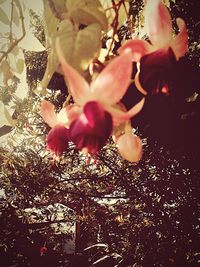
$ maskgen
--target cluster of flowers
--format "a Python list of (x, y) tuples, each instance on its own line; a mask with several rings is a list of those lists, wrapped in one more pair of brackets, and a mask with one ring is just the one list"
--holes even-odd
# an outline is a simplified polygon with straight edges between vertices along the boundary
[[(68, 147), (68, 142), (71, 141), (81, 150), (87, 154), (95, 155), (106, 143), (108, 139), (113, 133), (113, 129), (122, 123), (127, 122), (139, 112), (143, 107), (146, 93), (161, 91), (165, 93), (169, 90), (166, 83), (166, 73), (163, 73), (163, 79), (158, 78), (159, 66), (163, 66), (165, 71), (175, 62), (187, 52), (188, 46), (188, 37), (185, 22), (178, 17), (177, 24), (179, 28), (179, 33), (173, 39), (172, 24), (172, 20), (169, 12), (166, 6), (159, 0), (147, 0), (145, 6), (145, 27), (147, 31), (149, 40), (133, 39), (129, 40), (120, 47), (118, 56), (110, 62), (90, 85), (79, 73), (66, 62), (58, 43), (57, 44), (57, 51), (58, 55), (68, 87), (75, 103), (64, 108), (58, 113), (55, 112), (55, 107), (49, 101), (43, 100), (41, 107), (41, 114), (45, 122), (52, 128), (47, 137), (47, 145), (48, 149), (57, 155), (61, 155)], [(131, 162), (137, 162), (141, 159), (142, 153), (142, 143), (139, 137), (132, 133), (131, 127), (125, 127), (125, 132), (114, 139), (122, 157)], [(137, 88), (144, 96), (140, 102), (127, 111), (117, 105), (125, 94), (131, 82), (133, 62), (137, 62), (137, 71), (134, 82)]]

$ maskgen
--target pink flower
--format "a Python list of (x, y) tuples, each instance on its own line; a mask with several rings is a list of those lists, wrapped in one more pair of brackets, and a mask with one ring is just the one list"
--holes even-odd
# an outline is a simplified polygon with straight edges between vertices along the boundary
[[(140, 62), (140, 66), (135, 78), (137, 88), (144, 94), (147, 94), (148, 88), (148, 83), (144, 81), (141, 77), (140, 72), (142, 72), (144, 67), (149, 69), (154, 68), (154, 72), (159, 69), (160, 66), (164, 66), (166, 63), (166, 55), (170, 57), (168, 69), (170, 67), (174, 60), (171, 55), (177, 60), (185, 54), (188, 50), (188, 36), (185, 23), (183, 19), (179, 18), (178, 17), (176, 21), (180, 31), (173, 39), (172, 31), (173, 33), (172, 25), (172, 21), (171, 16), (166, 6), (162, 2), (161, 0), (147, 0), (146, 3), (144, 16), (145, 18), (145, 26), (150, 42), (150, 43), (144, 40), (135, 39), (127, 41), (119, 50), (119, 53), (123, 53), (127, 49), (131, 49), (132, 53), (132, 61)], [(158, 60), (161, 65), (156, 64), (155, 60)], [(150, 75), (145, 71), (143, 76)], [(162, 77), (158, 76), (157, 80), (161, 79), (163, 83)], [(148, 63), (144, 62), (148, 57)], [(143, 56), (145, 56), (145, 60), (143, 60)], [(157, 57), (161, 59), (155, 58)]]
[(93, 82), (89, 85), (87, 81), (72, 67), (66, 62), (63, 55), (58, 42), (57, 43), (57, 49), (58, 55), (69, 90), (72, 95), (75, 102), (80, 108), (81, 110), (80, 116), (71, 123), (70, 128), (70, 137), (74, 142), (78, 148), (83, 149), (93, 154), (103, 147), (112, 131), (113, 125), (117, 125), (124, 121), (128, 120), (135, 115), (142, 109), (144, 102), (144, 98), (127, 112), (121, 110), (115, 107), (116, 103), (118, 103), (126, 92), (131, 81), (132, 66), (131, 53), (129, 50), (112, 60), (103, 70)]
[(48, 134), (46, 140), (48, 149), (57, 156), (60, 156), (63, 152), (67, 150), (68, 146), (69, 136), (69, 129), (68, 129), (70, 122), (74, 119), (79, 115), (79, 110), (75, 107), (70, 107), (61, 109), (61, 111), (57, 113), (56, 114), (54, 105), (49, 102), (45, 100), (44, 99), (41, 105), (41, 115), (46, 123), (52, 128)]

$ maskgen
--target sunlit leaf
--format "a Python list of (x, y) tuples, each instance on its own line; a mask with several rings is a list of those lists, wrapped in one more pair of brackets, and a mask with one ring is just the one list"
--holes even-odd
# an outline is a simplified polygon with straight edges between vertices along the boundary
[(23, 72), (25, 63), (23, 59), (18, 59), (17, 62), (17, 66), (16, 64), (17, 68), (17, 72), (21, 74)]
[(12, 73), (10, 65), (7, 60), (5, 60), (1, 63), (0, 68), (0, 72), (4, 73), (3, 74), (3, 83), (6, 85), (9, 79), (11, 79), (13, 77), (13, 73)]
[(82, 30), (78, 31), (78, 32), (72, 29), (74, 28), (62, 29), (59, 35), (61, 50), (62, 48), (66, 61), (69, 63), (80, 72), (87, 69), (89, 64), (94, 57), (98, 56), (101, 46), (101, 29), (100, 25), (95, 23), (90, 25)]
[(98, 23), (101, 25), (102, 29), (107, 30), (107, 19), (104, 11), (101, 4), (100, 4), (99, 0), (69, 0), (66, 2), (66, 6), (69, 13), (70, 17), (76, 24), (80, 24), (87, 25), (94, 23)]
[(19, 26), (20, 22), (20, 19), (18, 11), (15, 5), (13, 5), (13, 15), (12, 19), (13, 17), (13, 22), (17, 25), (15, 26)]
[(66, 61), (70, 64), (80, 72), (82, 72), (88, 68), (88, 66), (93, 59), (93, 58), (97, 57), (100, 51), (101, 45), (101, 28), (99, 24), (92, 24), (82, 30), (77, 31), (69, 20), (63, 20), (60, 25), (58, 33), (52, 39), (53, 46), (48, 58), (47, 68), (46, 69), (45, 74), (41, 82), (41, 86), (44, 88), (47, 86), (52, 76), (55, 71), (59, 71), (58, 66), (59, 64), (58, 59), (56, 54), (56, 50), (55, 46), (56, 38), (59, 38), (61, 48), (65, 57)]
[(24, 49), (31, 51), (39, 52), (40, 51), (44, 51), (45, 49), (45, 48), (40, 42), (31, 32), (27, 32), (25, 36), (22, 40), (21, 42), (20, 40), (19, 46)]
[(6, 24), (9, 24), (9, 18), (8, 17), (2, 8), (0, 8), (0, 21)]
[(16, 121), (14, 120), (13, 119), (10, 113), (3, 103), (0, 100), (0, 115), (1, 113), (0, 122), (0, 127), (5, 126), (3, 125), (10, 126), (15, 126)]
[(44, 23), (45, 29), (46, 43), (46, 47), (50, 46), (49, 45), (49, 40), (52, 36), (52, 35), (56, 33), (59, 22), (59, 19), (55, 17), (51, 10), (49, 6), (49, 2), (47, 0), (43, 0), (44, 6)]

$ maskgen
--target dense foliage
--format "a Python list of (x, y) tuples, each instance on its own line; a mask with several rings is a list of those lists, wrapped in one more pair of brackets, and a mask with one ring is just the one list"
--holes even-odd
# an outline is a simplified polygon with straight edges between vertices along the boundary
[[(46, 266), (72, 266), (126, 267), (130, 266), (141, 267), (159, 266), (168, 267), (189, 266), (193, 267), (198, 266), (200, 261), (199, 240), (199, 190), (200, 186), (199, 151), (199, 122), (200, 118), (199, 99), (199, 19), (196, 13), (198, 1), (163, 1), (169, 5), (173, 19), (179, 15), (185, 19), (189, 34), (189, 53), (172, 66), (170, 84), (170, 95), (160, 93), (147, 95), (143, 110), (132, 121), (132, 125), (143, 142), (144, 155), (138, 163), (131, 163), (121, 158), (111, 137), (95, 158), (88, 160), (86, 156), (80, 153), (74, 144), (70, 143), (60, 160), (55, 162), (46, 148), (45, 139), (50, 127), (43, 120), (40, 114), (41, 99), (45, 98), (53, 103), (59, 111), (69, 92), (61, 74), (53, 71), (50, 78), (46, 73), (50, 55), (45, 51), (30, 51), (24, 46), (24, 64), (19, 60), (15, 70), (10, 61), (4, 61), (4, 65), (1, 69), (4, 75), (4, 82), (1, 88), (0, 97), (4, 107), (4, 122), (1, 128), (1, 136), (9, 132), (7, 147), (0, 147), (0, 183), (1, 193), (0, 220), (0, 257), (5, 267)], [(114, 44), (107, 55), (109, 60), (115, 55), (123, 37), (131, 38), (130, 29), (139, 29), (143, 21), (142, 9), (143, 1), (108, 1), (112, 4), (130, 2), (128, 22), (118, 26), (113, 23), (116, 31), (111, 37), (105, 34), (101, 42), (105, 49), (108, 38)], [(34, 35), (42, 44), (37, 47), (49, 45), (43, 40), (49, 29), (44, 28), (44, 18), (30, 10), (31, 24)], [(65, 239), (73, 238), (73, 232), (61, 230), (63, 223), (72, 223), (76, 221), (76, 249), (74, 255), (67, 255), (64, 250)], [(128, 109), (139, 100), (141, 96), (132, 83), (122, 101)], [(21, 78), (16, 73), (21, 73), (26, 69), (29, 90), (26, 97), (20, 99), (15, 92), (20, 83)], [(20, 1), (13, 1), (17, 15), (28, 11), (22, 6)], [(71, 63), (87, 78), (89, 74), (88, 69), (80, 70), (77, 59)], [(101, 27), (105, 28), (105, 18), (98, 13), (95, 20), (99, 20)], [(23, 59), (19, 48), (14, 54), (18, 60)], [(51, 5), (51, 10), (57, 19), (61, 19), (55, 10)], [(119, 11), (116, 4), (114, 19), (118, 16)], [(97, 73), (101, 68), (101, 64), (95, 64)], [(56, 1), (44, 1), (46, 5), (56, 3)], [(14, 112), (10, 114), (9, 105), (14, 106)], [(13, 22), (18, 25), (17, 16), (13, 16)], [(42, 79), (43, 89), (37, 89)], [(75, 21), (80, 17), (73, 13)], [(56, 223), (57, 231), (51, 226)], [(80, 25), (85, 29), (85, 21)], [(82, 58), (86, 55), (79, 51)], [(5, 71), (5, 62), (9, 70)], [(62, 214), (60, 219), (58, 209)], [(66, 1), (59, 1), (60, 5)]]

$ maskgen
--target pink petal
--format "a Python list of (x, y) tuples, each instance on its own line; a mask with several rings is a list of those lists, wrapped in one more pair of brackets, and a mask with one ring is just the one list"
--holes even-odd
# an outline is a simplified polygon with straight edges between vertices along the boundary
[(177, 20), (176, 21), (180, 31), (178, 35), (171, 41), (171, 47), (173, 50), (177, 60), (181, 57), (188, 51), (188, 35), (185, 22), (181, 18), (177, 18)]
[(118, 125), (123, 122), (128, 120), (138, 114), (141, 110), (144, 104), (145, 100), (145, 98), (142, 98), (139, 103), (138, 103), (134, 106), (127, 112), (125, 112), (116, 108), (108, 106), (105, 107), (106, 110), (110, 113), (111, 113), (113, 120), (114, 125)]
[(43, 100), (41, 104), (41, 115), (44, 120), (51, 128), (58, 124), (59, 122), (57, 118), (57, 116), (55, 112), (55, 108), (53, 104), (48, 101), (44, 100)]
[(148, 0), (145, 9), (145, 15), (144, 13), (145, 19), (145, 26), (151, 42), (155, 47), (155, 49), (158, 49), (169, 45), (170, 42), (172, 37), (172, 22), (170, 14), (166, 6), (159, 0)]
[(67, 108), (69, 123), (73, 122), (73, 121), (79, 117), (82, 111), (82, 108), (81, 108), (75, 104), (73, 104), (66, 107)]
[(135, 39), (131, 40), (129, 40), (120, 47), (118, 51), (120, 55), (121, 54), (125, 52), (124, 51), (127, 49), (130, 49), (132, 53), (132, 61), (139, 62), (141, 57), (147, 53), (151, 48), (151, 45), (147, 42), (143, 40)]
[(122, 157), (130, 162), (137, 162), (141, 159), (142, 155), (142, 143), (141, 139), (137, 136), (130, 133), (126, 133), (123, 135), (121, 135), (117, 141), (117, 144), (119, 152)]
[(72, 67), (67, 63), (64, 57), (63, 53), (59, 44), (59, 41), (57, 41), (56, 44), (56, 46), (58, 57), (62, 67), (65, 79), (69, 87), (70, 93), (71, 93), (73, 97), (75, 102), (79, 104), (83, 104), (87, 101), (87, 97), (89, 94), (89, 85), (85, 79)]
[(104, 104), (107, 104), (112, 105), (120, 101), (121, 97), (122, 98), (126, 91), (130, 83), (132, 71), (132, 66), (131, 51), (128, 49), (121, 55), (112, 60), (103, 70), (99, 75), (95, 81), (91, 83), (91, 89), (98, 97), (99, 95), (98, 100)]

